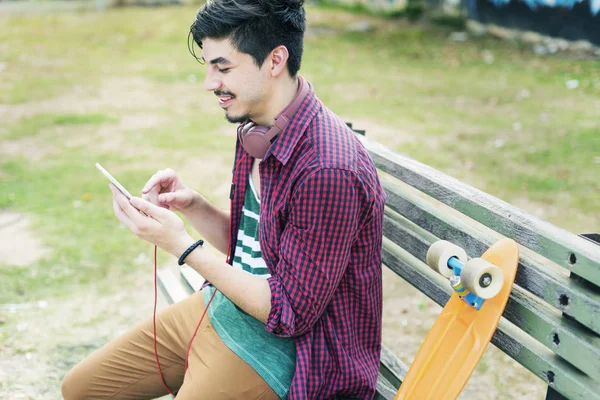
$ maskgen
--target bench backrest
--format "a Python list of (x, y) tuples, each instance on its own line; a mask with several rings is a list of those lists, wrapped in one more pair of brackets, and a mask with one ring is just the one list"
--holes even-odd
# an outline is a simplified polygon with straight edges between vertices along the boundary
[[(511, 205), (366, 138), (359, 136), (381, 172), (380, 176), (388, 197), (385, 215), (383, 253), (384, 264), (440, 305), (445, 305), (452, 292), (447, 280), (431, 270), (425, 263), (425, 256), (429, 246), (436, 240), (445, 239), (463, 247), (471, 258), (479, 256), (502, 235), (514, 239), (521, 246), (521, 256), (514, 288), (492, 343), (543, 380), (554, 390), (570, 399), (600, 399), (600, 246), (592, 241), (568, 232), (534, 217)], [(406, 371), (392, 353), (383, 349), (378, 393), (379, 398), (392, 398)]]

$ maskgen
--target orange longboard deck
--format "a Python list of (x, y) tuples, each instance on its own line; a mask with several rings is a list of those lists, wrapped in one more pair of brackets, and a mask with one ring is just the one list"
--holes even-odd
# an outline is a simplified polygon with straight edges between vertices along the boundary
[(504, 276), (504, 284), (500, 292), (494, 297), (485, 301), (479, 311), (466, 304), (455, 292), (451, 297), (432, 327), (409, 369), (394, 400), (435, 400), (456, 399), (465, 385), (483, 354), (496, 329), (510, 295), (518, 266), (519, 252), (517, 244), (512, 239), (502, 239), (489, 248), (481, 257), (502, 269)]

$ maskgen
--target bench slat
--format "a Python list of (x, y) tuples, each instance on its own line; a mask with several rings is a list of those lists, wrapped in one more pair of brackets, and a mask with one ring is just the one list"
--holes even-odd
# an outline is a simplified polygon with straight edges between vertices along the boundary
[(195, 270), (187, 265), (183, 265), (180, 269), (181, 281), (187, 285), (194, 293), (200, 290), (204, 282), (204, 278)]
[(369, 152), (377, 167), (393, 176), (489, 227), (566, 268), (600, 287), (600, 249), (593, 243), (543, 221), (505, 202), (461, 182), (406, 156), (393, 152), (384, 146), (365, 137), (357, 135)]
[(397, 388), (394, 387), (385, 377), (380, 374), (377, 381), (376, 386), (376, 394), (373, 400), (393, 400), (397, 392)]
[(535, 301), (523, 291), (515, 290), (511, 295), (504, 314), (505, 318), (513, 323), (567, 361), (595, 379), (600, 379), (600, 338), (596, 334), (575, 321), (565, 318), (544, 304)]
[[(535, 374), (569, 399), (594, 400), (600, 400), (600, 386), (590, 378), (518, 328), (503, 318), (500, 323), (497, 330), (492, 339), (492, 343)], [(432, 270), (422, 262), (395, 244), (385, 236), (383, 242), (383, 263), (423, 293), (440, 305), (444, 305), (449, 298), (452, 290), (447, 284), (447, 280)]]
[(396, 388), (398, 388), (406, 375), (408, 367), (401, 362), (389, 349), (382, 345), (381, 356), (381, 360), (380, 375), (384, 376), (386, 380)]
[(549, 350), (505, 320), (501, 320), (499, 327), (492, 339), (491, 343), (500, 348), (512, 358), (531, 371), (551, 387), (571, 400), (596, 400), (600, 398), (600, 385), (595, 381)]
[(182, 285), (178, 280), (173, 270), (169, 268), (165, 268), (157, 271), (157, 280), (160, 286), (162, 292), (167, 298), (168, 303), (172, 304), (180, 301), (188, 297), (192, 292)]
[[(600, 310), (600, 295), (588, 285), (584, 284), (552, 270), (548, 265), (549, 261), (539, 256), (535, 257), (528, 249), (522, 249), (520, 259), (520, 264), (515, 283), (521, 287), (527, 290), (599, 334), (600, 334), (600, 319), (596, 318)], [(449, 209), (445, 210), (414, 193), (414, 189), (401, 183), (393, 183), (383, 180), (384, 186), (388, 196), (386, 205), (417, 225), (430, 232), (437, 237), (451, 241), (464, 248), (470, 256), (479, 256), (492, 244), (501, 236), (485, 228), (478, 228), (473, 222), (469, 223), (465, 217), (459, 218), (457, 213), (451, 213)], [(424, 260), (428, 244), (417, 248), (414, 254), (417, 258)]]
[[(537, 298), (530, 295), (518, 286), (514, 286), (504, 314), (507, 319), (567, 360), (591, 376), (600, 377), (600, 338), (593, 332), (574, 321), (564, 318), (555, 310)], [(392, 215), (392, 211), (386, 210), (386, 215), (384, 223), (384, 233), (386, 237), (417, 259), (424, 263), (427, 249), (431, 242), (438, 239), (418, 226), (398, 215)], [(448, 283), (444, 282), (445, 287), (449, 287)]]

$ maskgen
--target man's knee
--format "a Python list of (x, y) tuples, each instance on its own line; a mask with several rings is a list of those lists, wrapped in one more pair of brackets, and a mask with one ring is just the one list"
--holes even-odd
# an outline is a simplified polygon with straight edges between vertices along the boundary
[(84, 385), (86, 380), (85, 377), (78, 377), (74, 368), (66, 374), (62, 381), (61, 385), (61, 389), (62, 395), (64, 400), (79, 400), (85, 398), (85, 389)]

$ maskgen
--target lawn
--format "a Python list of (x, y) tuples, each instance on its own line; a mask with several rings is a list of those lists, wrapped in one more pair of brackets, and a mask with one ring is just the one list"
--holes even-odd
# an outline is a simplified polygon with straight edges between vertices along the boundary
[[(155, 170), (172, 166), (186, 182), (217, 203), (227, 206), (235, 128), (226, 122), (214, 96), (203, 89), (204, 68), (187, 52), (187, 34), (197, 6), (170, 8), (128, 8), (104, 12), (70, 11), (20, 14), (0, 12), (0, 211), (28, 215), (34, 232), (49, 251), (43, 258), (23, 268), (0, 263), (0, 304), (49, 304), (47, 311), (5, 312), (0, 323), (0, 354), (15, 363), (27, 363), (25, 355), (36, 354), (55, 369), (41, 371), (46, 385), (56, 392), (59, 379), (76, 359), (64, 353), (83, 355), (147, 314), (121, 315), (111, 330), (93, 330), (124, 304), (151, 293), (151, 249), (128, 232), (113, 217), (107, 183), (93, 165), (99, 161), (132, 192), (138, 192)], [(527, 45), (481, 37), (461, 42), (451, 41), (449, 28), (308, 7), (309, 24), (301, 73), (312, 82), (318, 95), (329, 108), (377, 140), (573, 232), (599, 232), (600, 184), (600, 61), (566, 55), (536, 56)], [(77, 304), (85, 297), (93, 305), (95, 299), (121, 299), (100, 312), (91, 305), (86, 310), (96, 316), (81, 323), (88, 337), (58, 341), (34, 351), (20, 328), (47, 315), (63, 315), (65, 306)], [(149, 281), (141, 296), (122, 298), (118, 294), (139, 282), (140, 275)], [(12, 374), (0, 375), (0, 393), (18, 394)], [(397, 281), (388, 285), (386, 297), (391, 303), (405, 296), (394, 291), (410, 290)], [(501, 382), (499, 363), (490, 361), (479, 369)], [(413, 316), (432, 307), (421, 300), (409, 306)], [(66, 324), (56, 324), (54, 336), (64, 334)], [(353, 29), (357, 22), (369, 23), (364, 32)], [(162, 266), (173, 261), (163, 253), (158, 260)], [(498, 383), (497, 399), (508, 396)], [(566, 82), (577, 80), (579, 87), (569, 90)], [(43, 399), (38, 382), (33, 397)], [(532, 382), (524, 373), (523, 388)]]

